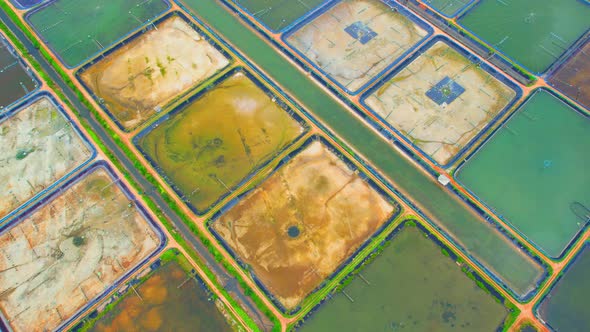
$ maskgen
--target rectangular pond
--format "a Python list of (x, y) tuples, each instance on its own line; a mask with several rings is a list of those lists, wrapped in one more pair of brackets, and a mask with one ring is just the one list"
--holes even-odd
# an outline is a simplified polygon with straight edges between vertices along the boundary
[(88, 0), (84, 1), (74, 0), (55, 0), (34, 9), (26, 15), (26, 19), (41, 38), (68, 67), (75, 67), (124, 37), (129, 33), (145, 24), (167, 9), (170, 5), (164, 0)]
[(235, 324), (224, 305), (202, 282), (186, 258), (174, 250), (169, 250), (163, 254), (161, 260), (153, 264), (150, 271), (128, 283), (124, 290), (117, 293), (100, 305), (98, 310), (91, 313), (80, 322), (72, 331), (88, 331), (97, 332), (120, 331), (182, 331), (205, 332), (213, 331), (226, 332), (234, 331), (228, 322), (227, 317)]
[(303, 300), (341, 267), (371, 237), (385, 227), (401, 210), (400, 205), (375, 188), (375, 184), (323, 140), (314, 137), (282, 160), (272, 173), (256, 187), (238, 198), (222, 211), (220, 216), (211, 223), (211, 228), (231, 250), (235, 257), (247, 267), (286, 311), (294, 311)]
[(0, 34), (0, 114), (15, 102), (38, 88), (39, 83), (32, 73), (6, 39)]
[(96, 163), (47, 197), (39, 201), (22, 216), (3, 229), (0, 235), (0, 290), (3, 295), (0, 299), (0, 307), (4, 317), (14, 332), (44, 331), (57, 329), (75, 316), (80, 310), (89, 305), (127, 274), (132, 272), (146, 259), (165, 244), (164, 236), (138, 203), (106, 164)]
[(12, 214), (19, 207), (50, 189), (58, 182), (65, 178), (88, 162), (94, 157), (94, 149), (85, 137), (51, 96), (45, 93), (41, 93), (18, 105), (7, 113), (0, 115), (0, 222)]
[(139, 126), (194, 87), (210, 78), (231, 63), (224, 51), (186, 18), (178, 14), (170, 14), (155, 22), (153, 28), (145, 32), (139, 32), (122, 43), (95, 62), (87, 64), (76, 74), (95, 99), (122, 130), (130, 131)]
[(459, 23), (482, 39), (490, 45), (525, 67), (535, 73), (543, 73), (590, 28), (590, 3), (585, 0), (482, 0), (460, 17)]
[(569, 244), (590, 219), (590, 173), (588, 169), (590, 158), (587, 145), (590, 140), (590, 119), (579, 112), (548, 91), (536, 90), (509, 120), (461, 167), (456, 176), (465, 186), (528, 239), (549, 256), (555, 258), (561, 257)]
[(538, 307), (537, 314), (541, 319), (555, 331), (580, 332), (586, 332), (590, 326), (590, 317), (588, 314), (588, 308), (590, 305), (590, 285), (587, 278), (590, 274), (590, 245), (586, 243), (575, 259), (570, 262), (562, 277), (560, 277)]
[(136, 144), (149, 160), (171, 184), (178, 194), (199, 214), (206, 213), (214, 204), (237, 188), (241, 182), (256, 172), (306, 131), (305, 126), (290, 115), (292, 111), (275, 96), (257, 79), (245, 71), (238, 69), (225, 74), (218, 81), (190, 97), (170, 113), (166, 115), (155, 124), (143, 130), (135, 139)]
[(310, 11), (322, 4), (325, 0), (243, 0), (227, 0), (235, 3), (249, 12), (249, 14), (258, 20), (268, 28), (273, 31), (279, 31), (284, 29), (291, 25)]
[(465, 274), (452, 258), (444, 255), (449, 255), (447, 249), (442, 249), (423, 229), (407, 223), (397, 228), (394, 235), (374, 260), (360, 269), (357, 274), (328, 299), (308, 318), (303, 322), (300, 330), (305, 332), (318, 331), (464, 331), (494, 331), (501, 326), (508, 315), (508, 309), (493, 295), (487, 293)]

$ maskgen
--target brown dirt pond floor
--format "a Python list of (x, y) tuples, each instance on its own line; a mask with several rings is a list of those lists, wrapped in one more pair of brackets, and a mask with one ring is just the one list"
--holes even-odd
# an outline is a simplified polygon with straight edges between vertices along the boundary
[(400, 208), (396, 203), (388, 200), (375, 190), (324, 145), (318, 141), (314, 141), (212, 224), (212, 228), (223, 238), (241, 260), (248, 265), (271, 293), (288, 309), (293, 309), (361, 245)]
[[(351, 91), (356, 91), (378, 74), (427, 35), (427, 31), (423, 29), (408, 18), (401, 14), (379, 0), (343, 0), (305, 25), (288, 38), (288, 42), (301, 52), (336, 81)], [(345, 29), (353, 24), (357, 24), (362, 22), (377, 35), (364, 44), (347, 33)]]
[(558, 89), (590, 110), (590, 38), (579, 51), (571, 58), (554, 74), (548, 80)]
[(53, 330), (62, 322), (103, 291), (157, 247), (159, 241), (154, 231), (147, 223), (143, 216), (129, 200), (105, 169), (97, 168), (48, 203), (0, 235), (0, 307), (5, 318), (9, 321), (13, 330), (27, 332)]
[(224, 316), (225, 309), (219, 300), (209, 300), (209, 296), (193, 277), (189, 277), (180, 265), (172, 260), (161, 267), (141, 285), (135, 287), (135, 292), (129, 288), (124, 298), (102, 317), (87, 331), (98, 332), (144, 332), (167, 331), (180, 332), (184, 331), (201, 332), (212, 332), (233, 331)]
[(91, 156), (92, 152), (75, 130), (72, 124), (58, 111), (53, 103), (48, 98), (43, 97), (0, 123), (0, 219), (16, 208), (76, 168)]
[[(516, 96), (515, 91), (472, 62), (467, 58), (444, 42), (438, 41), (370, 95), (366, 100), (367, 105), (388, 123), (401, 132), (413, 143), (440, 164), (445, 165), (501, 112)], [(450, 103), (438, 104), (425, 94), (445, 78), (449, 78), (466, 90)], [(452, 90), (443, 90), (443, 94), (448, 92)]]
[(127, 130), (133, 129), (155, 114), (157, 110), (192, 87), (204, 81), (229, 64), (229, 60), (180, 17), (174, 16), (158, 24), (157, 30), (153, 29), (118, 49), (87, 69), (80, 77), (102, 102), (118, 122)]

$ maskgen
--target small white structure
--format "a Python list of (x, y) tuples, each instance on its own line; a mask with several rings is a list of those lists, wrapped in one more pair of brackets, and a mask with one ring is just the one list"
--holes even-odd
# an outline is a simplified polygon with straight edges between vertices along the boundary
[(445, 186), (450, 183), (450, 179), (449, 178), (446, 174), (440, 174), (438, 178), (438, 182), (444, 186)]

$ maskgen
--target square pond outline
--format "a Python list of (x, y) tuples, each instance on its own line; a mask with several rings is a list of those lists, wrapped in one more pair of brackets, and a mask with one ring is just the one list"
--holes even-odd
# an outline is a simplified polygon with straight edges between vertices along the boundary
[[(513, 108), (523, 95), (523, 90), (506, 75), (490, 66), (479, 57), (470, 51), (455, 43), (445, 36), (440, 35), (433, 38), (416, 50), (412, 56), (403, 61), (397, 68), (382, 78), (361, 95), (360, 102), (372, 115), (378, 118), (381, 123), (371, 122), (374, 128), (378, 130), (385, 128), (391, 130), (403, 138), (404, 143), (409, 145), (420, 152), (422, 156), (426, 158), (431, 162), (440, 167), (447, 169), (464, 156), (465, 152), (472, 148), (481, 138), (492, 133), (488, 133), (489, 129), (497, 124), (498, 120), (504, 116), (507, 112)], [(516, 95), (511, 102), (507, 105), (476, 135), (452, 158), (446, 164), (442, 165), (437, 162), (428, 154), (409, 140), (405, 135), (383, 118), (366, 103), (366, 99), (404, 69), (423, 53), (440, 41), (443, 42), (473, 63), (478, 63), (480, 67), (490, 75), (498, 80), (509, 88), (515, 91)]]
[(63, 181), (84, 167), (94, 159), (97, 155), (97, 150), (90, 140), (81, 130), (68, 114), (50, 93), (45, 91), (42, 91), (21, 102), (13, 108), (4, 113), (0, 114), (0, 123), (8, 120), (15, 114), (37, 102), (44, 98), (47, 98), (49, 102), (53, 105), (59, 114), (63, 116), (66, 121), (71, 124), (74, 131), (80, 138), (89, 150), (90, 150), (91, 154), (89, 158), (81, 163), (65, 175), (58, 179), (41, 191), (21, 204), (21, 205), (13, 210), (4, 217), (0, 218), (0, 230), (5, 226), (5, 222), (9, 220), (34, 201), (45, 194), (50, 191), (55, 187), (60, 185)]
[[(188, 18), (183, 12), (177, 11), (172, 11), (160, 17), (143, 29), (132, 32), (121, 40), (116, 42), (115, 45), (91, 58), (80, 67), (74, 74), (79, 83), (83, 86), (86, 91), (100, 107), (117, 126), (122, 131), (128, 133), (132, 132), (148, 124), (154, 119), (159, 117), (160, 115), (168, 112), (168, 108), (173, 105), (175, 101), (181, 100), (187, 96), (217, 75), (231, 67), (235, 60), (221, 45), (221, 43), (211, 38), (206, 31)], [(132, 128), (126, 129), (104, 104), (99, 102), (100, 99), (94, 92), (81, 78), (82, 74), (95, 64), (106, 59), (111, 54), (126, 46), (137, 38), (141, 38), (145, 34), (152, 30), (154, 25), (156, 26), (173, 17), (179, 17), (200, 35), (205, 40), (225, 57), (229, 60), (229, 64), (218, 71), (213, 75), (183, 91), (171, 100), (162, 105), (162, 112), (157, 112), (138, 125)]]
[[(388, 227), (394, 223), (403, 212), (403, 208), (397, 199), (388, 194), (368, 175), (357, 167), (352, 160), (344, 155), (325, 138), (319, 135), (314, 135), (306, 140), (302, 145), (291, 151), (279, 161), (273, 169), (261, 179), (251, 188), (244, 192), (225, 204), (206, 221), (206, 227), (214, 236), (219, 244), (226, 250), (245, 272), (249, 274), (257, 285), (274, 305), (278, 309), (284, 314), (291, 315), (298, 313), (301, 309), (301, 304), (304, 304), (309, 297), (318, 291), (326, 287), (325, 281), (330, 280), (335, 277), (344, 269), (348, 267), (351, 261), (355, 258), (377, 237), (383, 233)], [(236, 205), (240, 201), (244, 199), (259, 186), (265, 182), (280, 169), (287, 164), (296, 156), (315, 141), (318, 141), (332, 153), (345, 163), (349, 169), (357, 171), (357, 175), (368, 183), (368, 185), (386, 200), (391, 202), (392, 206), (397, 207), (397, 211), (366, 239), (362, 243), (351, 255), (338, 265), (334, 271), (324, 279), (324, 281), (303, 298), (298, 306), (291, 310), (286, 309), (273, 294), (256, 275), (253, 271), (248, 271), (248, 266), (240, 257), (226, 242), (220, 234), (216, 232), (212, 226), (224, 213)], [(325, 301), (325, 297), (321, 302)]]
[(30, 78), (34, 81), (36, 85), (35, 89), (30, 91), (24, 95), (20, 98), (14, 101), (9, 105), (6, 106), (2, 109), (0, 109), (0, 117), (5, 112), (26, 99), (40, 90), (41, 86), (41, 82), (34, 71), (21, 56), (13, 46), (10, 40), (5, 36), (4, 32), (0, 32), (0, 42), (16, 59), (21, 67), (26, 71)]
[[(138, 213), (143, 217), (147, 224), (159, 238), (159, 244), (151, 253), (122, 275), (111, 285), (85, 304), (70, 317), (63, 320), (55, 330), (60, 332), (67, 325), (75, 321), (91, 307), (104, 299), (106, 295), (121, 285), (123, 281), (136, 272), (149, 260), (160, 253), (167, 244), (167, 238), (158, 224), (154, 221), (141, 201), (133, 194), (125, 183), (120, 181), (121, 179), (109, 164), (106, 161), (100, 160), (95, 162), (69, 179), (42, 199), (38, 201), (8, 223), (0, 226), (0, 234), (9, 230), (15, 225), (19, 224), (49, 203), (60, 196), (63, 191), (67, 190), (84, 179), (98, 169), (103, 169), (112, 180), (117, 183), (117, 187), (129, 200), (134, 202)], [(6, 328), (10, 326), (3, 313), (0, 312), (0, 328)]]
[(352, 91), (347, 88), (337, 81), (330, 75), (289, 42), (288, 38), (308, 24), (323, 14), (327, 12), (341, 2), (341, 0), (331, 0), (293, 26), (281, 36), (282, 41), (290, 47), (290, 49), (305, 60), (306, 64), (318, 71), (327, 78), (334, 84), (351, 95), (357, 95), (362, 91), (377, 81), (387, 72), (398, 65), (402, 59), (406, 57), (422, 45), (434, 34), (434, 29), (428, 22), (410, 12), (403, 6), (392, 0), (376, 0), (391, 8), (395, 8), (397, 12), (409, 19), (419, 27), (425, 30), (426, 34), (422, 39), (399, 56), (391, 63), (386, 66), (386, 67), (356, 90)]
[[(518, 106), (514, 112), (507, 117), (472, 151), (458, 164), (452, 176), (458, 183), (474, 197), (476, 198), (478, 202), (487, 208), (492, 211), (496, 211), (495, 207), (489, 205), (481, 198), (459, 180), (457, 175), (460, 173), (462, 167), (486, 145), (504, 126), (507, 123), (529, 102), (529, 100), (535, 96), (537, 92), (544, 91), (558, 100), (566, 107), (570, 108), (572, 112), (578, 113), (581, 116), (585, 117), (590, 121), (590, 116), (570, 103), (555, 92), (545, 87), (541, 87), (536, 89)], [(499, 217), (511, 230), (520, 235), (532, 246), (554, 261), (560, 261), (568, 254), (576, 243), (581, 240), (583, 234), (590, 226), (590, 222), (588, 222), (576, 232), (564, 248), (558, 257), (553, 257), (547, 253), (537, 244), (530, 239), (514, 225), (504, 217)], [(543, 267), (546, 267), (545, 262), (539, 261)], [(540, 280), (545, 281), (545, 276)], [(533, 256), (536, 261), (537, 256)]]
[[(423, 224), (430, 224), (426, 221), (418, 221), (414, 217), (408, 216), (399, 222), (391, 232), (383, 239), (382, 244), (388, 245), (395, 240), (396, 235), (402, 231), (407, 227), (415, 227), (431, 241), (432, 241), (442, 250), (446, 251), (449, 256), (441, 259), (451, 259), (456, 261), (460, 258), (456, 251), (447, 245), (436, 235), (429, 230)], [(495, 298), (503, 302), (508, 300), (476, 271), (471, 270), (470, 275), (474, 277), (474, 282), (481, 282), (492, 298)], [(309, 319), (312, 315), (317, 315), (319, 310), (321, 310), (323, 305), (329, 303), (331, 296), (325, 297), (308, 312), (308, 313), (295, 323), (295, 331), (303, 324), (305, 320)], [(361, 261), (354, 267), (353, 273), (357, 271), (362, 273), (363, 265), (377, 253), (377, 259), (380, 255), (378, 252), (379, 248), (371, 252)], [(343, 285), (348, 278), (356, 278), (357, 275), (347, 274), (336, 287)], [(499, 326), (497, 331), (500, 331), (503, 326)], [(459, 247), (458, 251), (463, 252)], [(375, 263), (372, 260), (369, 264)], [(442, 238), (445, 238), (444, 233)], [(463, 263), (468, 265), (470, 263)], [(473, 265), (478, 266), (478, 264)], [(486, 273), (488, 272), (484, 269)]]
[[(147, 135), (160, 124), (166, 121), (172, 116), (183, 111), (191, 104), (199, 99), (225, 81), (237, 73), (242, 73), (267, 95), (277, 97), (276, 102), (284, 112), (303, 128), (302, 133), (280, 151), (277, 151), (280, 153), (289, 149), (310, 131), (310, 127), (306, 120), (290, 107), (286, 101), (287, 99), (280, 90), (278, 95), (273, 92), (263, 81), (267, 80), (263, 77), (259, 79), (249, 70), (243, 67), (235, 67), (218, 78), (206, 88), (196, 92), (192, 91), (185, 100), (175, 106), (172, 110), (168, 110), (148, 126), (144, 128), (132, 138), (133, 144), (150, 165), (174, 192), (180, 199), (184, 194), (172, 181), (167, 179), (166, 173), (159, 167), (157, 162), (150, 157), (140, 146), (139, 141), (141, 138)], [(260, 169), (265, 167), (275, 159), (271, 158), (254, 169), (243, 179), (215, 201), (211, 206), (204, 210), (199, 210), (190, 203), (183, 201), (186, 206), (194, 213), (199, 216), (203, 216), (212, 210), (233, 191), (237, 190), (245, 183), (257, 175)]]

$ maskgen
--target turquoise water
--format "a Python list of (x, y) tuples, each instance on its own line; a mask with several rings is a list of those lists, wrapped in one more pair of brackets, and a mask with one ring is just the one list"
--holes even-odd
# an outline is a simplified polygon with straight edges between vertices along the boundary
[(29, 16), (30, 23), (41, 36), (60, 57), (66, 65), (73, 67), (78, 65), (87, 58), (101, 51), (117, 40), (129, 33), (168, 8), (168, 4), (162, 0), (88, 0), (84, 1), (74, 0), (58, 0)]
[(336, 294), (330, 299), (302, 325), (301, 331), (442, 331), (495, 331), (507, 316), (507, 308), (477, 286), (475, 282), (467, 277), (451, 258), (443, 256), (440, 247), (415, 226), (406, 226), (392, 238), (391, 242), (375, 260), (360, 271), (362, 278), (357, 276), (342, 292)]
[(271, 29), (278, 31), (288, 26), (304, 15), (324, 2), (324, 0), (231, 0), (245, 8), (255, 17)]
[(590, 276), (590, 250), (588, 245), (586, 245), (580, 255), (576, 259), (573, 264), (565, 274), (558, 282), (541, 304), (539, 308), (539, 313), (542, 319), (552, 326), (556, 331), (573, 332), (588, 332), (590, 325), (590, 284), (587, 277)]
[(467, 5), (472, 0), (424, 0), (424, 2), (437, 10), (447, 16), (451, 17), (461, 9)]
[(245, 28), (237, 19), (214, 0), (185, 0), (184, 3), (192, 8), (193, 12), (221, 34), (227, 40), (237, 47), (302, 103), (352, 147), (361, 153), (387, 176), (395, 180), (398, 188), (404, 190), (414, 200), (421, 203), (425, 210), (451, 233), (466, 247), (468, 252), (475, 256), (498, 275), (518, 294), (525, 294), (531, 289), (542, 274), (542, 267), (531, 259), (522, 255), (520, 251), (502, 235), (467, 209), (453, 196), (420, 171), (388, 142), (381, 139), (364, 123), (353, 115), (329, 94), (318, 87), (314, 81), (299, 70), (251, 30)]
[(590, 217), (583, 218), (584, 210), (583, 206), (590, 208), (590, 173), (588, 169), (590, 162), (590, 155), (588, 145), (590, 141), (590, 120), (572, 109), (556, 97), (544, 90), (538, 90), (496, 134), (458, 172), (458, 179), (522, 233), (550, 256), (558, 257), (575, 235)]
[(534, 72), (544, 72), (567, 49), (590, 28), (590, 4), (584, 0), (482, 0), (458, 22), (479, 36), (489, 44)]

